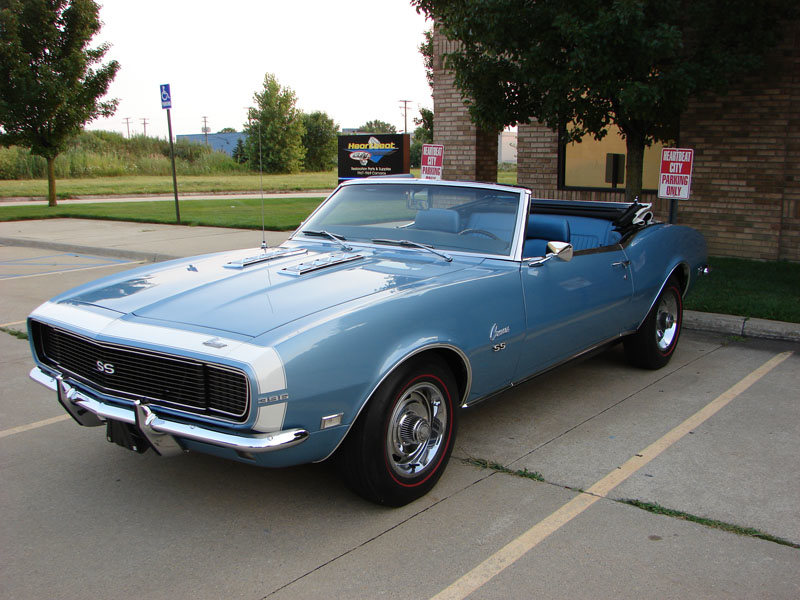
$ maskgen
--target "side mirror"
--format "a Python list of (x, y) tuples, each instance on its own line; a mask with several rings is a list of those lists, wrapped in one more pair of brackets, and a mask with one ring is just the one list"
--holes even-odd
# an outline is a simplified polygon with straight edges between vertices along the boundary
[(573, 247), (570, 243), (562, 242), (552, 241), (547, 243), (548, 255), (551, 253), (561, 260), (567, 262), (572, 260), (574, 251)]
[(574, 251), (572, 244), (564, 242), (552, 241), (547, 243), (547, 254), (545, 257), (532, 260), (529, 264), (529, 267), (534, 267), (539, 266), (554, 258), (557, 258), (565, 262), (571, 261), (573, 257)]

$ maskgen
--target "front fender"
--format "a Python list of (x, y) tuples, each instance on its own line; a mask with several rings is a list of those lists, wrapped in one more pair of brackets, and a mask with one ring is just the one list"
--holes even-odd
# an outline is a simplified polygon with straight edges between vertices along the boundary
[[(400, 365), (422, 351), (438, 349), (454, 353), (462, 363), (467, 382), (462, 382), (464, 401), (472, 387), (496, 389), (508, 383), (516, 366), (514, 350), (501, 357), (504, 362), (497, 368), (473, 368), (475, 355), (480, 356), (489, 342), (493, 323), (520, 335), (524, 332), (524, 316), (517, 265), (508, 262), (500, 268), (474, 268), (470, 276), (447, 282), (440, 281), (405, 291), (386, 291), (321, 312), (306, 320), (286, 325), (268, 335), (275, 340), (263, 339), (259, 342), (272, 345), (282, 359), (286, 375), (288, 397), (284, 428), (299, 422), (312, 433), (319, 430), (321, 416), (342, 414), (341, 441), (381, 382)], [(319, 461), (335, 449), (335, 445), (326, 449), (320, 448)], [(509, 333), (509, 347), (514, 344)]]

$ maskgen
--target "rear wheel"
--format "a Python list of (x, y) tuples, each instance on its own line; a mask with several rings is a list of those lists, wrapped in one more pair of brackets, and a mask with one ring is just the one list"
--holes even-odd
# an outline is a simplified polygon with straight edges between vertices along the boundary
[(667, 282), (650, 312), (636, 333), (624, 338), (624, 345), (627, 357), (632, 364), (643, 368), (658, 369), (666, 365), (671, 358), (677, 345), (682, 326), (682, 296), (680, 286), (677, 278), (673, 276)]
[(436, 483), (444, 470), (453, 447), (456, 432), (457, 388), (454, 378), (444, 363), (434, 357), (412, 361), (398, 368), (377, 390), (345, 441), (337, 457), (340, 470), (349, 486), (357, 493), (368, 500), (391, 506), (402, 506), (426, 494)]

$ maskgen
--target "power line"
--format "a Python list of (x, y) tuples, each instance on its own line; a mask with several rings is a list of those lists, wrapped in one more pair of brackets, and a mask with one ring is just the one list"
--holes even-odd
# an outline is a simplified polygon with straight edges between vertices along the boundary
[(130, 138), (130, 118), (125, 118), (123, 119), (126, 124), (127, 130), (127, 137)]
[(144, 135), (146, 138), (146, 128), (148, 121), (148, 119), (146, 118), (142, 118), (141, 120), (143, 127), (144, 131)]

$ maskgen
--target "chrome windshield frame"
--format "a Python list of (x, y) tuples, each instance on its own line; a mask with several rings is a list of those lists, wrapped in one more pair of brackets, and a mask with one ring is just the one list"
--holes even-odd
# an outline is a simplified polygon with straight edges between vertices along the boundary
[[(347, 187), (362, 185), (389, 185), (394, 184), (428, 186), (461, 187), (467, 188), (493, 190), (515, 194), (519, 195), (514, 233), (511, 240), (509, 253), (497, 254), (454, 249), (450, 248), (444, 249), (433, 247), (452, 256), (477, 257), (487, 259), (520, 262), (522, 258), (522, 250), (524, 239), (524, 233), (531, 196), (531, 192), (528, 188), (498, 184), (457, 181), (410, 179), (375, 179), (367, 178), (342, 182), (300, 225), (289, 237), (287, 241), (296, 243), (305, 242), (325, 242), (320, 237), (303, 235), (303, 230), (307, 228), (306, 224), (341, 190)], [(389, 245), (372, 243), (371, 238), (363, 240), (347, 238), (347, 243), (354, 246), (378, 249), (386, 249)], [(414, 248), (402, 248), (413, 252)]]

